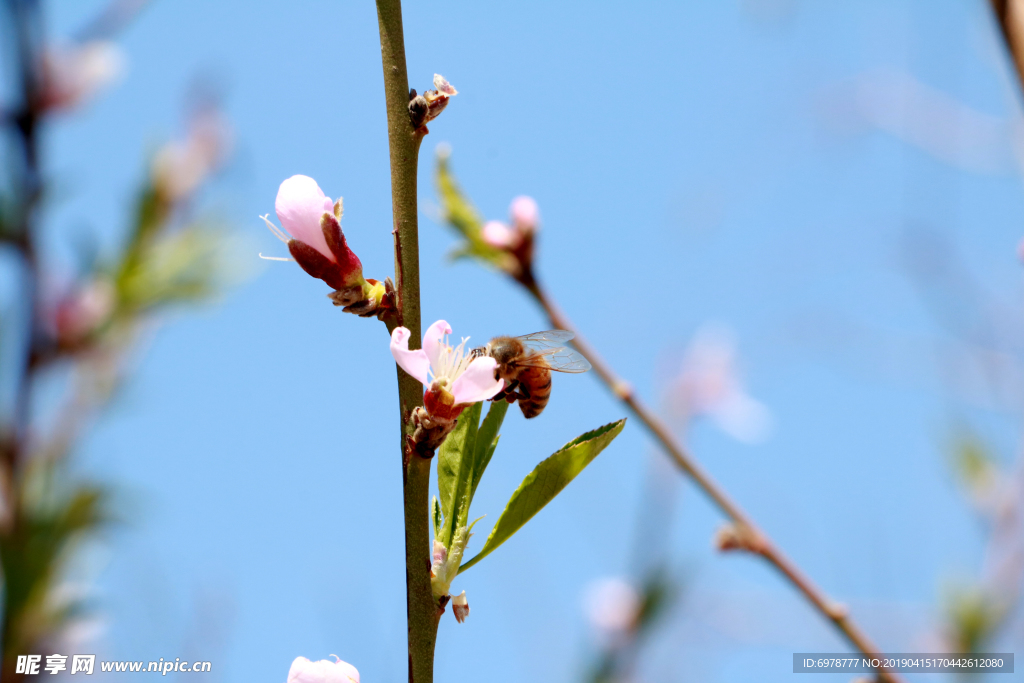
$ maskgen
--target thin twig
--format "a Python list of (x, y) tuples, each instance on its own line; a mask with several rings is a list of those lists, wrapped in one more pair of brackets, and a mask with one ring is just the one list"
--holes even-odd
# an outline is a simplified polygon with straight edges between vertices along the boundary
[[(417, 173), (418, 153), (422, 135), (413, 130), (408, 111), (409, 94), (400, 0), (377, 0), (388, 126), (394, 227), (396, 239), (396, 273), (399, 277), (398, 285), (399, 318), (410, 331), (411, 347), (419, 344), (421, 338), (417, 211)], [(422, 404), (423, 392), (420, 382), (398, 368), (405, 523), (409, 682), (432, 683), (434, 649), (440, 613), (432, 594), (430, 582), (429, 486), (431, 460), (405, 447), (412, 428), (409, 418), (413, 409)]]
[[(572, 343), (591, 363), (596, 373), (615, 395), (631, 409), (678, 467), (685, 472), (722, 512), (738, 526), (748, 529), (759, 540), (758, 553), (788, 579), (793, 586), (827, 619), (835, 626), (858, 651), (873, 658), (881, 656), (878, 649), (867, 636), (853, 621), (845, 607), (833, 601), (819, 588), (791, 561), (688, 453), (674, 437), (671, 431), (636, 395), (629, 383), (618, 377), (610, 367), (555, 304), (530, 272), (527, 277), (519, 279), (544, 310), (553, 328), (569, 330), (576, 334)], [(886, 669), (878, 669), (878, 678), (885, 683), (896, 683), (902, 679)]]
[(1019, 81), (1024, 88), (1024, 4), (1019, 0), (990, 0), (995, 15), (1007, 48), (1010, 54)]
[[(20, 257), (22, 269), (21, 300), (24, 310), (22, 321), (24, 348), (16, 370), (15, 393), (10, 436), (4, 443), (1, 479), (5, 488), (2, 492), (7, 514), (3, 531), (10, 538), (20, 533), (21, 519), (18, 480), (30, 437), (33, 374), (31, 360), (39, 343), (40, 273), (35, 242), (39, 205), (42, 193), (38, 135), (41, 113), (40, 109), (41, 95), (40, 61), (42, 34), (39, 0), (8, 0), (8, 11), (12, 21), (17, 53), (21, 100), (9, 121), (13, 123), (22, 158), (16, 160), (14, 224), (6, 235)], [(25, 677), (16, 672), (16, 653), (9, 650), (15, 635), (9, 591), (5, 591), (2, 622), (3, 646), (0, 674), (5, 682), (17, 683)]]

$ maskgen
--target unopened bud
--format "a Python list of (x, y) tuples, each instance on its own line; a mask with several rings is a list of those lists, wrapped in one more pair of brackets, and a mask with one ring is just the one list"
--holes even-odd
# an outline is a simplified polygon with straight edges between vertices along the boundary
[[(396, 295), (393, 281), (387, 277), (383, 283), (367, 277), (364, 286), (356, 293), (353, 289), (349, 293), (333, 292), (329, 296), (336, 306), (344, 306), (343, 311), (365, 317), (376, 317), (381, 320), (396, 310)], [(360, 297), (351, 303), (347, 302), (356, 296)]]
[(112, 283), (104, 278), (98, 278), (69, 294), (58, 303), (53, 314), (52, 326), (59, 343), (66, 345), (74, 345), (95, 332), (108, 321), (114, 310), (117, 303), (117, 293)]
[(481, 234), (483, 240), (489, 245), (499, 249), (505, 250), (513, 248), (519, 242), (519, 235), (511, 228), (500, 221), (494, 220), (488, 222), (483, 226)]
[(457, 419), (443, 419), (433, 415), (425, 407), (417, 407), (411, 412), (410, 421), (414, 428), (409, 440), (419, 454), (424, 457), (430, 458), (444, 441), (447, 436), (454, 429)]
[(57, 110), (70, 108), (84, 102), (100, 90), (114, 81), (124, 72), (125, 60), (119, 48), (111, 42), (98, 40), (76, 45), (45, 49), (42, 59), (40, 104), (44, 108)]
[(159, 149), (154, 157), (151, 170), (153, 186), (161, 198), (169, 202), (179, 202), (191, 196), (200, 186), (223, 162), (231, 147), (231, 130), (218, 110), (211, 108), (196, 115), (190, 123), (185, 139), (170, 142)]
[(414, 89), (410, 90), (409, 114), (413, 128), (425, 135), (428, 131), (425, 125), (436, 118), (446, 108), (449, 98), (457, 94), (457, 90), (441, 75), (435, 74), (433, 81), (435, 89), (425, 91), (422, 95), (418, 95)]
[(440, 94), (450, 97), (458, 94), (458, 92), (441, 74), (435, 74), (433, 78), (433, 84), (437, 92)]
[(518, 196), (512, 202), (510, 208), (510, 215), (516, 228), (524, 231), (535, 232), (539, 224), (539, 209), (535, 200), (528, 196)]
[(761, 555), (765, 549), (765, 543), (760, 534), (745, 524), (737, 523), (729, 523), (722, 526), (718, 531), (715, 538), (715, 545), (719, 551), (741, 550)]
[(364, 278), (360, 259), (349, 247), (340, 223), (343, 212), (343, 202), (341, 198), (334, 202), (326, 196), (313, 179), (306, 176), (296, 175), (284, 181), (280, 186), (275, 206), (277, 215), (285, 230), (278, 229), (264, 216), (268, 228), (287, 245), (293, 259), (310, 275), (325, 282), (334, 290), (329, 296), (333, 303), (348, 312), (366, 317), (375, 315), (381, 318), (395, 308), (394, 286), (389, 279), (384, 282)]
[(470, 610), (465, 591), (453, 597), (451, 601), (452, 609), (454, 615), (458, 623), (463, 623), (469, 614)]

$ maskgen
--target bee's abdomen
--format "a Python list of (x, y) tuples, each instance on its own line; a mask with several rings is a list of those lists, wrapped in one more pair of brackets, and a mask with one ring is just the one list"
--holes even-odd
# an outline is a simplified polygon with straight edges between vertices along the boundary
[(545, 368), (527, 367), (519, 375), (519, 382), (527, 391), (530, 397), (519, 399), (519, 405), (525, 418), (529, 419), (535, 417), (541, 413), (549, 402), (551, 391), (551, 371)]

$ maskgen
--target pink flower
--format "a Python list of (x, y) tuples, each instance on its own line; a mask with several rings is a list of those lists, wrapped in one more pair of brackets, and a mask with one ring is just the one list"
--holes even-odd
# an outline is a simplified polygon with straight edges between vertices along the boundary
[(231, 129), (219, 111), (211, 106), (196, 114), (190, 122), (188, 133), (184, 140), (171, 142), (163, 146), (155, 155), (152, 166), (153, 184), (168, 201), (179, 201), (194, 193), (203, 181), (218, 168), (230, 151), (231, 143)]
[(601, 639), (615, 641), (621, 638), (635, 627), (641, 606), (641, 596), (632, 584), (618, 577), (608, 577), (594, 582), (587, 588), (584, 599), (585, 607), (589, 620)]
[(767, 408), (748, 394), (740, 381), (736, 365), (735, 343), (730, 332), (724, 328), (711, 325), (701, 328), (695, 335), (684, 357), (681, 371), (672, 390), (672, 395), (687, 416), (706, 416), (712, 418), (721, 429), (740, 441), (755, 442), (763, 439), (771, 428), (771, 416)]
[(341, 199), (336, 203), (326, 196), (314, 180), (308, 176), (296, 175), (287, 179), (280, 185), (275, 204), (276, 213), (285, 231), (276, 227), (264, 216), (268, 228), (280, 239), (287, 244), (293, 257), (306, 272), (340, 291), (358, 287), (362, 292), (355, 295), (365, 294), (366, 287), (360, 260), (350, 249), (340, 226), (342, 207)]
[(44, 52), (41, 66), (42, 82), (41, 105), (53, 109), (67, 109), (82, 103), (97, 92), (117, 79), (124, 72), (124, 58), (118, 47), (110, 41), (97, 40), (75, 45), (50, 48)]
[(288, 674), (287, 683), (360, 683), (359, 673), (355, 667), (341, 660), (335, 655), (335, 661), (321, 660), (313, 662), (304, 657), (297, 657), (293, 662)]
[(303, 175), (295, 175), (281, 182), (275, 204), (276, 213), (283, 227), (293, 238), (301, 241), (314, 248), (331, 261), (336, 263), (337, 259), (328, 246), (321, 227), (322, 214), (332, 214), (334, 202), (323, 192), (314, 179)]
[(450, 97), (459, 93), (441, 74), (435, 74), (433, 78), (433, 83), (435, 88), (439, 94)]
[(409, 350), (410, 331), (404, 327), (397, 327), (392, 333), (390, 349), (398, 365), (413, 377), (429, 388), (425, 398), (429, 412), (434, 412), (430, 403), (432, 399), (453, 407), (457, 407), (489, 399), (498, 393), (503, 387), (503, 380), (495, 377), (496, 362), (492, 357), (467, 352), (465, 348), (468, 338), (464, 338), (458, 346), (452, 347), (447, 341), (447, 336), (452, 330), (446, 321), (440, 319), (429, 327), (423, 337), (423, 349)]
[(113, 284), (106, 278), (97, 278), (69, 294), (59, 301), (53, 314), (52, 322), (55, 334), (61, 341), (74, 343), (94, 332), (110, 318), (117, 304), (117, 293)]

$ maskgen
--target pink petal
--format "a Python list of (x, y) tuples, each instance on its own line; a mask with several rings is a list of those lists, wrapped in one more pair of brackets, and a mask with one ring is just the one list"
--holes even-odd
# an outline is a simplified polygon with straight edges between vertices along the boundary
[(530, 231), (535, 230), (539, 221), (539, 209), (535, 200), (528, 196), (518, 196), (512, 202), (510, 208), (510, 214), (516, 227)]
[(313, 662), (304, 657), (297, 657), (293, 662), (288, 674), (287, 683), (360, 683), (359, 674), (355, 667), (335, 657), (337, 661), (321, 660)]
[(333, 210), (333, 204), (312, 178), (302, 175), (295, 175), (285, 180), (280, 186), (275, 205), (276, 213), (284, 229), (294, 238), (305, 243), (314, 248), (335, 263), (336, 259), (328, 247), (320, 225), (322, 214)]
[(440, 93), (449, 97), (458, 94), (458, 92), (444, 77), (439, 74), (435, 74), (433, 80), (434, 88)]
[(453, 332), (447, 322), (443, 320), (439, 320), (434, 323), (428, 328), (423, 337), (423, 348), (429, 360), (431, 367), (437, 368), (442, 346), (441, 342), (443, 335)]
[(410, 375), (424, 384), (428, 384), (428, 371), (430, 367), (430, 363), (426, 353), (422, 349), (410, 351), (408, 347), (411, 332), (406, 327), (396, 327), (392, 334), (390, 345), (391, 352), (397, 364)]
[(473, 403), (489, 399), (496, 395), (502, 388), (504, 383), (502, 379), (495, 379), (496, 362), (492, 357), (482, 356), (472, 361), (466, 371), (455, 380), (451, 388), (455, 405)]
[(502, 249), (507, 248), (512, 246), (515, 239), (515, 232), (502, 222), (493, 220), (486, 223), (482, 230), (482, 239), (490, 245)]

